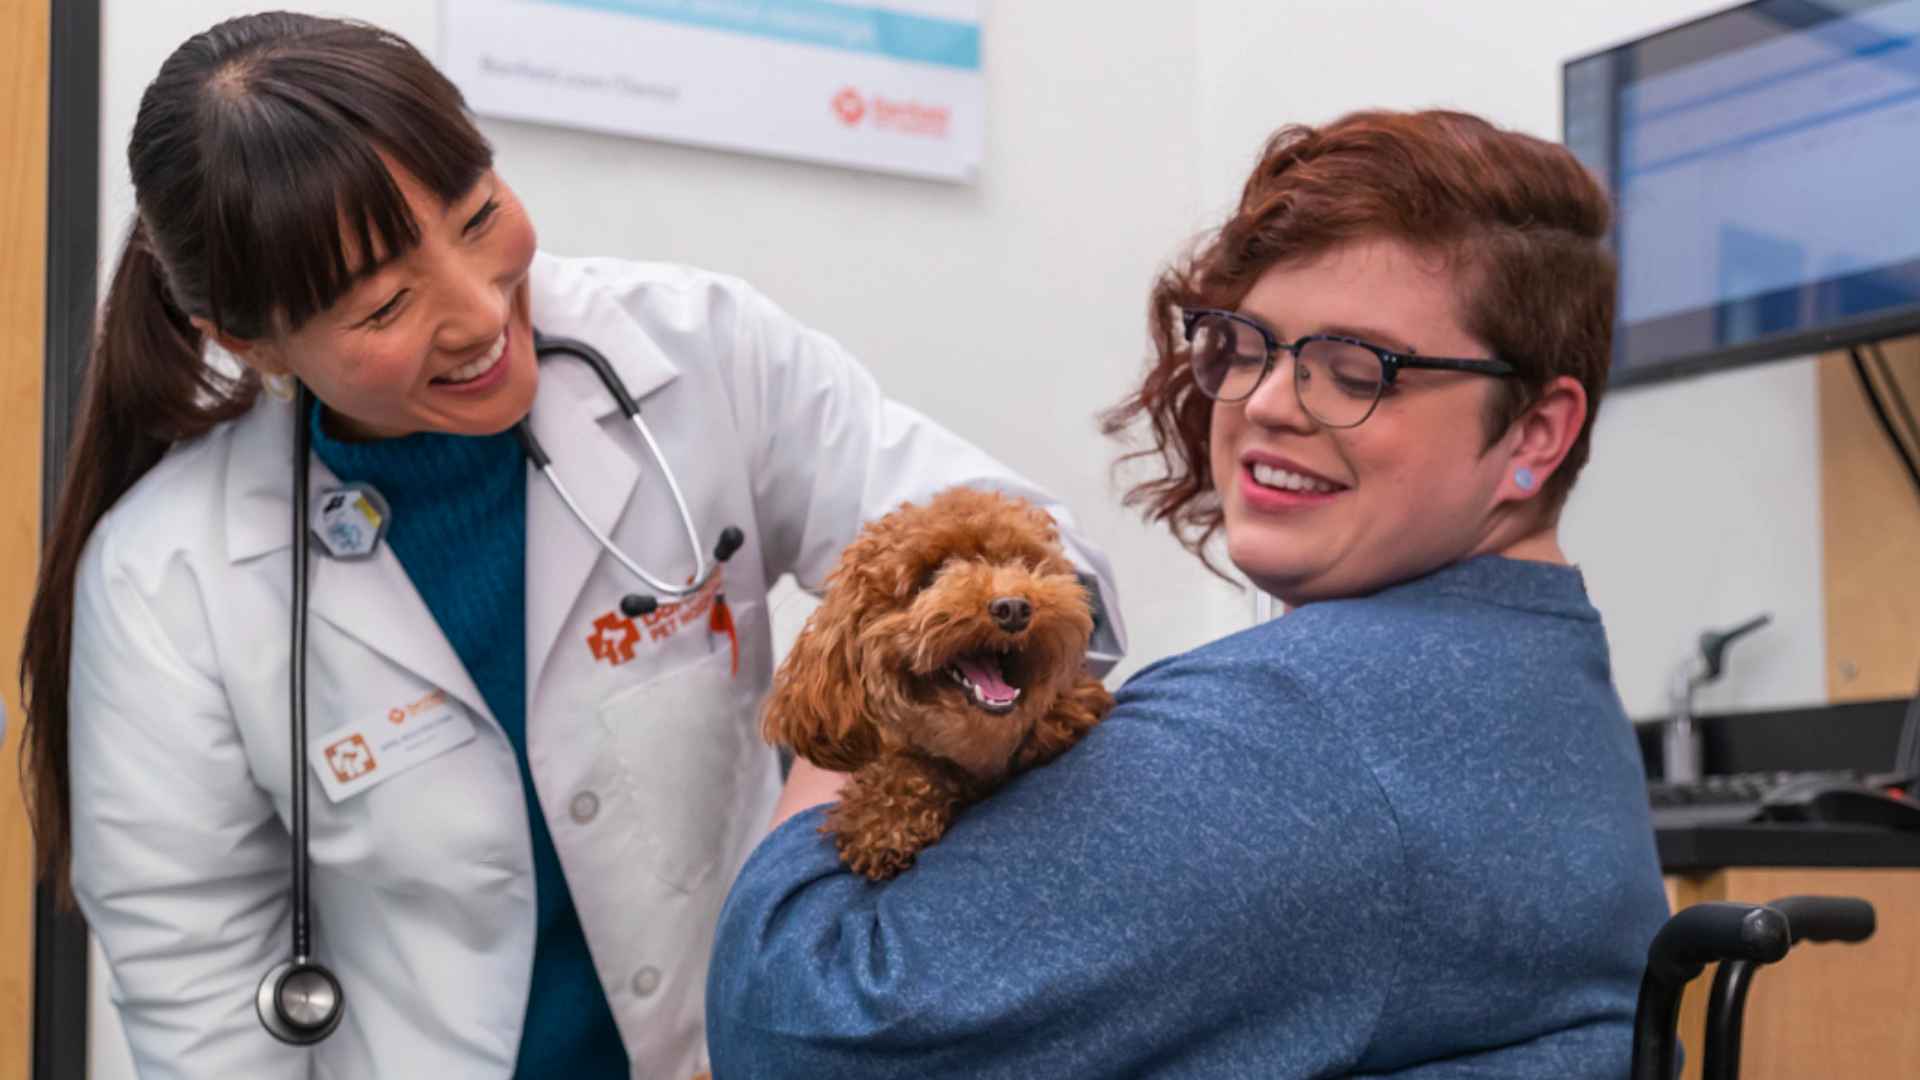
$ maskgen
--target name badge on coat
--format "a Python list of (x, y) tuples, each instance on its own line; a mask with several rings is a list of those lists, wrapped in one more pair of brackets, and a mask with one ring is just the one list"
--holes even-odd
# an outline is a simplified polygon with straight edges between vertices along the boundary
[(337, 804), (473, 740), (478, 730), (465, 708), (451, 700), (444, 690), (437, 690), (416, 702), (396, 705), (384, 713), (363, 718), (309, 739), (309, 762), (330, 800)]

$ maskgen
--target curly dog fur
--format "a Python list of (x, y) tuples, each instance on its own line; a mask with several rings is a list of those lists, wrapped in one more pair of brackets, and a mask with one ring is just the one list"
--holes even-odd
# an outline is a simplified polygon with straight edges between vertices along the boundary
[(775, 675), (762, 726), (766, 737), (825, 769), (853, 774), (824, 824), (847, 866), (874, 880), (889, 878), (911, 865), (918, 851), (941, 838), (959, 808), (986, 795), (1013, 773), (1044, 764), (1064, 752), (1107, 713), (1112, 697), (1083, 667), (1093, 623), (1089, 599), (1061, 548), (1052, 518), (1022, 499), (955, 487), (921, 505), (907, 504), (869, 525), (842, 554), (822, 601)]

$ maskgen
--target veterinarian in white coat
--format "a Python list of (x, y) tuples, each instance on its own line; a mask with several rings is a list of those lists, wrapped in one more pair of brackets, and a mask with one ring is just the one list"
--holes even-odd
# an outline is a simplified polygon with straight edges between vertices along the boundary
[[(358, 562), (313, 555), (307, 696), (315, 781), (309, 797), (315, 957), (337, 973), (347, 1001), (341, 1027), (314, 1047), (285, 1046), (264, 1032), (254, 1007), (261, 975), (288, 956), (290, 847), (289, 626), (292, 403), (270, 394), (174, 446), (92, 523), (82, 557), (67, 560), (71, 583), (71, 676), (64, 711), (36, 702), (35, 767), (61, 735), (71, 814), (71, 882), (113, 968), (112, 990), (143, 1076), (475, 1078), (541, 1074), (520, 1052), (535, 942), (529, 813), (542, 813), (634, 1076), (679, 1080), (704, 1067), (703, 996), (711, 931), (731, 877), (764, 830), (781, 785), (776, 757), (758, 738), (756, 710), (771, 673), (767, 588), (786, 572), (815, 587), (863, 520), (957, 482), (1047, 498), (992, 459), (913, 411), (887, 400), (851, 356), (734, 279), (661, 265), (536, 257), (517, 294), (538, 330), (595, 345), (637, 399), (705, 544), (730, 523), (746, 538), (709, 589), (636, 620), (621, 615), (620, 600), (639, 586), (533, 477), (526, 484), (526, 750), (539, 807), (524, 801), (514, 749), (402, 565), (385, 543)], [(692, 560), (659, 464), (587, 366), (562, 357), (540, 365), (530, 424), (589, 518), (628, 556), (655, 573), (686, 574)], [(144, 244), (170, 281), (170, 312), (204, 321), (191, 259), (166, 246), (158, 191), (140, 190), (143, 219), (108, 305), (143, 303), (132, 279)], [(424, 719), (438, 725), (428, 753), (375, 765), (319, 752), (336, 737)], [(1109, 613), (1117, 611), (1107, 565), (1049, 502)], [(59, 612), (60, 559), (49, 556), (28, 664), (47, 660), (44, 613)], [(112, 455), (116, 428), (95, 414), (77, 452)], [(518, 310), (476, 305), (417, 317), (473, 320)], [(247, 27), (255, 39), (302, 51), (281, 29)], [(420, 284), (416, 304), (440, 303), (458, 289)], [(308, 466), (314, 492), (336, 484), (317, 459)], [(124, 339), (109, 313), (102, 360)], [(1120, 628), (1110, 620), (1101, 650), (1119, 652)], [(342, 793), (320, 785), (333, 764)]]

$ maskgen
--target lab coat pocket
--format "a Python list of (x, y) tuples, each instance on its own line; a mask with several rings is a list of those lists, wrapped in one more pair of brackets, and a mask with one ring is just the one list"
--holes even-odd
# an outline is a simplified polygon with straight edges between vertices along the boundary
[(751, 680), (735, 675), (731, 650), (724, 645), (717, 651), (617, 694), (599, 707), (598, 716), (614, 752), (633, 819), (628, 823), (634, 852), (663, 881), (687, 893), (702, 887), (723, 858), (743, 807), (754, 747)]

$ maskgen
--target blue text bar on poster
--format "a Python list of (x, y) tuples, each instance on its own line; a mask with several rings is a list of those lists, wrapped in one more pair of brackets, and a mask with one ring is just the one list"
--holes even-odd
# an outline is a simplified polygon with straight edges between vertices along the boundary
[(674, 23), (734, 32), (788, 42), (835, 48), (901, 60), (975, 71), (981, 68), (980, 29), (978, 24), (824, 0), (544, 0), (562, 6), (617, 12)]

